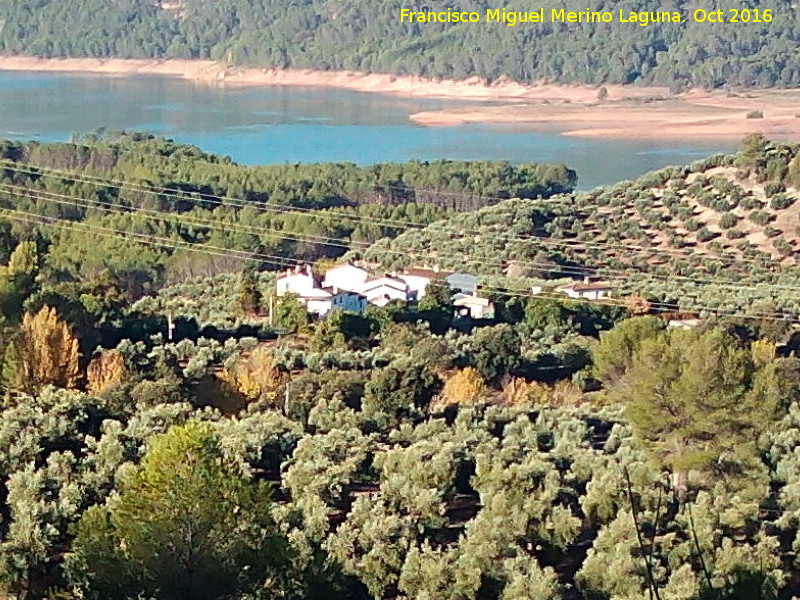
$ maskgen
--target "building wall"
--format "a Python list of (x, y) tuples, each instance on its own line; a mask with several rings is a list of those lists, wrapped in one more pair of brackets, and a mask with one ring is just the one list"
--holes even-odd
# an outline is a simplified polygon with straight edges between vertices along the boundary
[(384, 306), (394, 300), (406, 301), (408, 296), (406, 291), (384, 284), (370, 289), (365, 292), (368, 301), (372, 304), (379, 306)]
[(278, 295), (283, 295), (287, 293), (295, 293), (302, 296), (307, 294), (315, 288), (313, 277), (303, 274), (292, 274), (281, 278), (277, 280), (277, 291)]
[(323, 283), (323, 287), (334, 287), (340, 289), (351, 291), (360, 291), (369, 275), (366, 270), (350, 265), (344, 265), (339, 267), (335, 267), (327, 271)]
[(404, 274), (401, 274), (397, 276), (404, 281), (405, 281), (409, 289), (409, 299), (421, 300), (424, 297), (427, 287), (430, 283), (430, 279), (428, 277)]
[(332, 304), (331, 299), (309, 299), (306, 301), (306, 305), (308, 312), (316, 314), (320, 316), (324, 316), (331, 310)]

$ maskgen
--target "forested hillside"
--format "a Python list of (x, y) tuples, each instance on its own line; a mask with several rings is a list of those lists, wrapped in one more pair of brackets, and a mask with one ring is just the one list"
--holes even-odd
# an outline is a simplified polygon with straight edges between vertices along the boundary
[[(0, 53), (57, 56), (213, 58), (240, 65), (291, 68), (342, 69), (463, 79), (473, 75), (493, 79), (503, 76), (526, 82), (547, 79), (560, 82), (661, 84), (679, 90), (689, 86), (797, 86), (800, 82), (800, 61), (795, 50), (800, 37), (797, 12), (790, 0), (748, 3), (753, 7), (773, 10), (773, 21), (768, 23), (696, 23), (687, 17), (698, 6), (684, 0), (611, 3), (604, 0), (590, 0), (568, 10), (683, 11), (685, 23), (642, 26), (635, 24), (521, 24), (511, 28), (502, 23), (458, 24), (412, 24), (399, 22), (399, 9), (410, 7), (398, 0), (377, 3), (365, 0), (275, 0), (165, 1), (43, 0), (33, 5), (23, 0), (1, 0), (0, 9), (3, 25), (0, 37)], [(520, 1), (465, 0), (456, 6), (441, 0), (431, 0), (423, 8), (437, 12), (450, 7), (483, 13), (487, 8), (523, 11), (565, 7), (559, 2), (546, 0), (534, 6)], [(718, 2), (702, 8), (732, 8)]]
[[(649, 596), (673, 600), (787, 600), (797, 594), (798, 501), (796, 493), (800, 364), (776, 351), (788, 332), (758, 324), (708, 323), (696, 331), (668, 331), (655, 316), (621, 320), (627, 312), (615, 307), (528, 299), (513, 326), (501, 318), (463, 333), (448, 327), (449, 296), (437, 295), (414, 308), (372, 309), (363, 317), (338, 313), (313, 324), (287, 299), (277, 310), (282, 339), (264, 341), (233, 330), (194, 340), (179, 326), (178, 341), (164, 342), (165, 323), (141, 304), (131, 310), (113, 277), (66, 287), (51, 279), (34, 243), (24, 241), (15, 248), (2, 274), (26, 312), (4, 311), (0, 467), (3, 526), (0, 530), (0, 587), (17, 599), (319, 600), (630, 600)], [(203, 303), (223, 286), (216, 280), (196, 300)]]
[[(192, 148), (145, 136), (115, 135), (69, 145), (3, 144), (0, 188), (0, 595), (19, 600), (789, 600), (800, 595), (800, 466), (800, 332), (796, 256), (799, 147), (752, 136), (737, 155), (714, 157), (586, 193), (570, 192), (576, 174), (559, 166), (437, 162), (379, 166), (321, 165), (248, 169)], [(371, 270), (432, 262), (480, 275), (480, 294), (494, 300), (493, 317), (455, 318), (452, 289), (433, 281), (420, 301), (368, 307), (363, 314), (334, 311), (317, 320), (293, 294), (275, 297), (277, 269), (311, 262), (320, 273), (343, 251), (371, 257)], [(610, 300), (571, 299), (546, 286), (588, 274), (601, 276), (617, 286)], [(672, 327), (677, 306), (704, 316), (690, 330)]]
[(510, 165), (506, 163), (435, 161), (360, 167), (344, 164), (244, 167), (188, 146), (137, 134), (106, 134), (71, 144), (4, 143), (0, 160), (0, 206), (14, 226), (9, 232), (6, 254), (37, 225), (49, 250), (48, 269), (64, 281), (88, 279), (110, 267), (133, 299), (171, 283), (237, 271), (243, 260), (266, 272), (303, 263), (332, 260), (349, 252), (351, 258), (364, 258), (389, 270), (425, 264), (481, 275), (485, 291), (528, 293), (532, 285), (551, 289), (565, 280), (590, 276), (613, 282), (619, 296), (642, 298), (655, 308), (731, 313), (744, 311), (800, 313), (797, 258), (800, 245), (798, 188), (800, 173), (797, 144), (774, 143), (761, 136), (751, 136), (737, 155), (711, 157), (684, 167), (669, 167), (637, 179), (587, 192), (571, 193), (577, 174), (562, 165)]
[(49, 265), (68, 279), (90, 277), (110, 265), (135, 297), (166, 282), (239, 269), (243, 259), (270, 269), (307, 261), (338, 257), (353, 247), (364, 248), (382, 237), (438, 220), (455, 211), (473, 209), (514, 197), (546, 197), (572, 189), (577, 175), (562, 165), (511, 165), (507, 163), (435, 161), (361, 167), (351, 164), (296, 165), (268, 167), (244, 167), (188, 146), (136, 134), (107, 134), (101, 141), (93, 137), (78, 144), (3, 143), (0, 152), (0, 204), (15, 223), (50, 223), (46, 237), (53, 245)]
[(684, 310), (738, 312), (760, 306), (762, 310), (800, 312), (799, 282), (800, 214), (800, 161), (798, 144), (774, 143), (759, 135), (749, 136), (738, 155), (710, 157), (683, 167), (670, 167), (644, 175), (637, 180), (544, 200), (513, 200), (406, 232), (397, 238), (381, 240), (358, 256), (381, 262), (389, 269), (408, 265), (419, 255), (446, 268), (471, 270), (487, 276), (488, 289), (507, 288), (529, 291), (531, 285), (556, 286), (558, 278), (595, 276), (613, 282), (622, 296), (646, 298), (658, 304)]

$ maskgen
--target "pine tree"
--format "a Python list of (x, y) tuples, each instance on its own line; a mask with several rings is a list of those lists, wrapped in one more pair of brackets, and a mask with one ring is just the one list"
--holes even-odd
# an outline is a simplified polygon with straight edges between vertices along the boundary
[(193, 421), (184, 426), (175, 427), (153, 439), (141, 465), (124, 480), (118, 500), (107, 506), (94, 506), (84, 514), (79, 524), (69, 567), (72, 578), (88, 589), (88, 597), (155, 597), (179, 600), (214, 600), (261, 587), (265, 597), (282, 597), (281, 580), (289, 572), (284, 544), (278, 534), (270, 512), (269, 492), (266, 485), (249, 482), (223, 459), (218, 439), (209, 424)]
[[(754, 443), (759, 434), (775, 417), (784, 395), (783, 384), (779, 376), (777, 363), (757, 364), (748, 349), (740, 348), (734, 338), (719, 330), (705, 332), (674, 330), (642, 342), (627, 371), (610, 391), (610, 397), (627, 405), (627, 414), (636, 433), (675, 475), (684, 475), (693, 470), (722, 471), (733, 462), (744, 461), (758, 453)], [(763, 349), (757, 349), (756, 354), (763, 355)]]

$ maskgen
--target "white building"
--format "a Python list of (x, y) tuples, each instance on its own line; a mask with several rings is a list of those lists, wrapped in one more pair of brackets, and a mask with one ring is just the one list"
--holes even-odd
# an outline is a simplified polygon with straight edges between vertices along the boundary
[(462, 317), (468, 317), (475, 319), (493, 318), (495, 308), (492, 302), (488, 298), (484, 298), (473, 295), (456, 294), (453, 303), (456, 309), (457, 314)]
[(331, 310), (331, 300), (334, 294), (320, 287), (320, 278), (312, 272), (311, 267), (307, 265), (303, 267), (298, 266), (289, 270), (277, 280), (276, 284), (278, 297), (291, 293), (296, 295), (299, 301), (303, 303), (309, 312), (323, 316)]
[[(324, 316), (333, 308), (363, 314), (368, 303), (381, 307), (398, 300), (404, 303), (418, 300), (424, 297), (427, 288), (434, 280), (447, 284), (446, 278), (453, 274), (435, 269), (408, 269), (396, 276), (388, 276), (370, 277), (368, 270), (348, 263), (330, 268), (325, 274), (323, 279), (313, 273), (310, 266), (298, 267), (289, 270), (277, 280), (277, 294), (281, 296), (290, 293), (295, 294), (305, 305), (309, 312)], [(485, 314), (489, 307), (483, 304), (484, 299), (465, 300), (464, 308), (472, 314)], [(470, 288), (472, 296), (476, 295), (471, 288), (476, 284), (476, 277), (466, 274), (460, 274), (468, 281), (460, 283)]]
[(684, 318), (680, 319), (670, 319), (667, 323), (667, 329), (683, 329), (687, 330), (692, 329), (700, 325), (701, 321), (699, 318)]
[(597, 282), (599, 283), (579, 283), (561, 286), (555, 289), (564, 293), (571, 298), (583, 298), (591, 300), (603, 300), (611, 298), (614, 287), (612, 285)]
[(281, 296), (287, 293), (293, 293), (299, 296), (303, 296), (312, 291), (319, 288), (319, 277), (314, 275), (309, 264), (302, 267), (298, 265), (293, 269), (288, 269), (282, 277), (278, 278), (277, 283), (277, 295)]
[(433, 279), (439, 275), (438, 270), (432, 269), (406, 269), (401, 273), (397, 274), (398, 279), (405, 281), (408, 288), (408, 300), (421, 300), (425, 295), (425, 291)]
[(432, 269), (420, 268), (406, 269), (397, 275), (398, 278), (403, 280), (408, 286), (409, 290), (408, 300), (413, 301), (417, 301), (423, 298), (426, 292), (427, 287), (434, 281), (445, 281), (445, 279), (450, 273), (441, 271), (437, 268)]
[(367, 280), (362, 288), (361, 292), (367, 299), (370, 304), (376, 305), (382, 307), (395, 300), (399, 300), (403, 302), (407, 302), (409, 297), (409, 287), (407, 283), (401, 279), (387, 276)]
[(332, 309), (332, 294), (324, 290), (320, 290), (307, 297), (299, 297), (299, 300), (305, 304), (309, 313), (313, 313), (323, 317)]
[(360, 291), (369, 277), (369, 273), (364, 269), (348, 263), (347, 263), (330, 268), (325, 274), (322, 284), (322, 288), (333, 288), (337, 290), (355, 291), (356, 292)]

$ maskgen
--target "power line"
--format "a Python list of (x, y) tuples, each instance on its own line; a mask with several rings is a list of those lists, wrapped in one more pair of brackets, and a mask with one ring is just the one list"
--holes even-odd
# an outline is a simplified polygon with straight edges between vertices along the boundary
[[(222, 221), (149, 209), (116, 207), (101, 201), (84, 199), (66, 195), (5, 184), (0, 184), (0, 190), (35, 200), (55, 203), (71, 207), (92, 208), (112, 214), (134, 215), (141, 213), (178, 225), (192, 224), (217, 231), (243, 233), (259, 236), (267, 232), (275, 238), (296, 241), (314, 243), (350, 250), (348, 239), (312, 235), (282, 230), (264, 229), (240, 223), (226, 223)], [(679, 280), (697, 284), (710, 284), (729, 288), (755, 290), (753, 286), (721, 279), (693, 277), (678, 275), (660, 275), (656, 273), (630, 269), (616, 269), (609, 267), (598, 267), (592, 268), (563, 265), (553, 268), (552, 264), (533, 261), (514, 261), (525, 266), (529, 266), (536, 269), (551, 268), (551, 272), (582, 277), (591, 274), (602, 274), (605, 278), (629, 280), (631, 273), (642, 274), (652, 279), (671, 281)], [(471, 261), (477, 264), (504, 267), (505, 262), (465, 258), (462, 262), (467, 266)], [(407, 251), (384, 249), (388, 253), (404, 257), (413, 256), (429, 256)], [(791, 291), (800, 291), (800, 287), (776, 284), (764, 284), (776, 289)], [(367, 249), (372, 245), (364, 242), (355, 242)], [(591, 248), (594, 244), (587, 244), (585, 248)], [(275, 255), (265, 255), (275, 259)]]
[[(423, 229), (425, 225), (408, 221), (389, 219), (378, 219), (364, 215), (354, 215), (346, 213), (338, 213), (330, 209), (316, 209), (297, 207), (288, 207), (267, 202), (254, 201), (193, 191), (188, 197), (186, 191), (170, 188), (156, 188), (133, 182), (93, 176), (74, 172), (18, 163), (7, 160), (0, 160), (0, 164), (6, 164), (8, 169), (29, 174), (46, 176), (74, 182), (153, 194), (195, 203), (199, 200), (192, 196), (199, 196), (200, 201), (213, 201), (225, 205), (242, 208), (261, 208), (266, 212), (285, 214), (297, 213), (330, 216), (341, 215), (341, 219), (372, 224), (383, 227), (406, 229)], [(611, 248), (653, 254), (673, 255), (683, 257), (698, 257), (697, 252), (675, 248), (650, 248), (628, 244), (606, 242), (603, 245)], [(498, 237), (515, 241), (548, 245), (561, 245), (571, 249), (573, 245), (581, 248), (581, 242), (572, 240), (556, 240), (552, 239), (515, 237), (500, 233)], [(711, 257), (722, 262), (749, 262), (764, 267), (762, 260), (732, 255), (719, 254)], [(562, 206), (567, 203), (565, 196), (557, 198), (531, 200), (540, 203), (553, 203)], [(489, 196), (474, 196), (478, 199), (500, 201), (509, 199)]]
[[(245, 260), (252, 260), (266, 257), (289, 261), (300, 265), (300, 261), (256, 253), (247, 253), (224, 248), (211, 246), (210, 250), (177, 243), (173, 240), (147, 234), (141, 234), (105, 227), (76, 223), (63, 218), (53, 217), (11, 209), (3, 209), (2, 213), (6, 218), (63, 229), (84, 229), (105, 237), (115, 237), (132, 238), (132, 241), (143, 244), (180, 250), (187, 250), (196, 252)], [(624, 301), (611, 299), (600, 301), (584, 298), (570, 298), (554, 292), (544, 292), (536, 295), (531, 292), (516, 292), (501, 288), (483, 286), (481, 290), (509, 297), (528, 298), (536, 298), (566, 302), (590, 303), (596, 306), (612, 306), (628, 308), (628, 304)], [(793, 319), (787, 319), (787, 313), (777, 312), (754, 312), (744, 313), (707, 306), (678, 306), (686, 312), (708, 312), (721, 316), (755, 318), (785, 322)], [(659, 302), (648, 302), (649, 306), (662, 312), (675, 310), (675, 304)]]
[(0, 209), (0, 214), (6, 218), (55, 227), (61, 229), (81, 229), (95, 233), (104, 237), (129, 238), (134, 241), (175, 250), (184, 250), (201, 253), (245, 260), (273, 261), (288, 265), (295, 266), (303, 264), (303, 262), (295, 259), (251, 251), (243, 251), (205, 244), (201, 247), (187, 243), (182, 243), (173, 239), (154, 235), (122, 230), (80, 222), (76, 222), (63, 218), (55, 217), (13, 209)]

